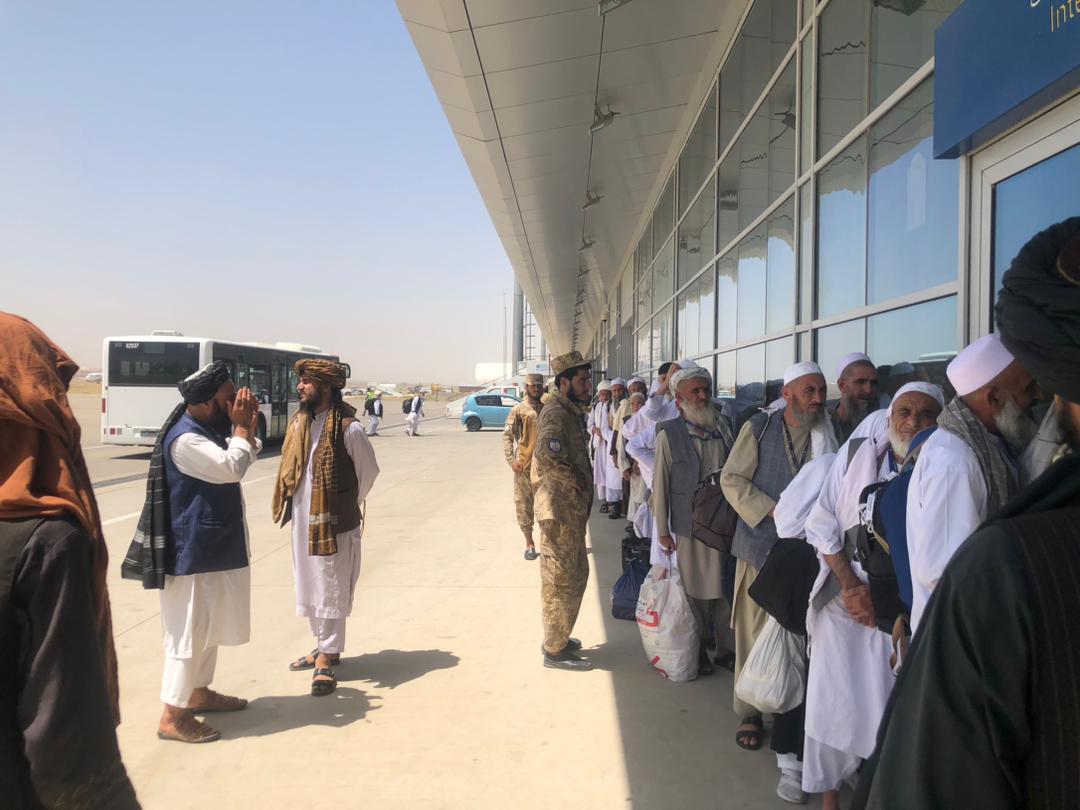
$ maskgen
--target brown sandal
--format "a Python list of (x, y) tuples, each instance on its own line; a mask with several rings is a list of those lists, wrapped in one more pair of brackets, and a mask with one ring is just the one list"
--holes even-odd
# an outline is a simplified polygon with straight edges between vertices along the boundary
[(199, 706), (190, 706), (188, 707), (192, 714), (202, 713), (223, 712), (233, 712), (245, 709), (249, 702), (245, 699), (234, 696), (224, 695), (215, 691), (211, 690), (209, 700), (206, 704)]
[(159, 727), (157, 735), (160, 740), (175, 741), (192, 744), (198, 744), (207, 743), (219, 740), (221, 736), (220, 732), (208, 725), (197, 720), (189, 715), (180, 723), (176, 724), (173, 731), (165, 731)]

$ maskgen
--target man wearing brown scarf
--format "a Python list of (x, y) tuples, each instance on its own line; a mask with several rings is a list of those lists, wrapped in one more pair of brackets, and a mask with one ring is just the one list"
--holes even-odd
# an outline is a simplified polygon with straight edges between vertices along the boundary
[(292, 671), (314, 669), (311, 693), (317, 696), (333, 693), (337, 683), (332, 667), (338, 663), (345, 644), (345, 620), (351, 613), (354, 591), (359, 574), (364, 523), (363, 503), (379, 472), (375, 454), (360, 423), (355, 418), (355, 409), (342, 401), (341, 390), (346, 383), (347, 367), (327, 359), (302, 359), (295, 364), (301, 406), (287, 429), (272, 506), (274, 521), (284, 526), (291, 518), (297, 614), (307, 618), (317, 646), (290, 664)]
[(67, 400), (67, 387), (79, 367), (29, 321), (0, 312), (0, 805), (6, 808), (67, 807), (102, 807), (137, 810), (139, 805), (120, 758), (115, 731), (119, 719), (116, 662), (106, 582), (107, 552), (95, 497), (80, 446), (80, 429)]

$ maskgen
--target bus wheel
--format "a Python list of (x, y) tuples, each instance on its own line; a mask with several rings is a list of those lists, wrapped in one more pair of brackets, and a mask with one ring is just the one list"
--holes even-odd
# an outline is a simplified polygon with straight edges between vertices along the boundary
[(260, 442), (265, 442), (267, 432), (266, 427), (265, 419), (261, 414), (258, 418), (257, 426), (256, 430), (257, 436)]

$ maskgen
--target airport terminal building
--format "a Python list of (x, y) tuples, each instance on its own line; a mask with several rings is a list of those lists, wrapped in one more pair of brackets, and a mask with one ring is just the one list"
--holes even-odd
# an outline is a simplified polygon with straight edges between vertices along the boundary
[(993, 301), (1003, 273), (1026, 239), (1055, 222), (1080, 213), (1080, 6), (1069, 0), (503, 0), (398, 0), (405, 19), (551, 354), (578, 348), (609, 375), (654, 374), (661, 361), (688, 356), (714, 370), (720, 394), (737, 397), (740, 413), (775, 396), (782, 370), (796, 360), (816, 359), (829, 375), (841, 354), (862, 349), (895, 381), (913, 373), (944, 383), (944, 366), (961, 346), (993, 329)]

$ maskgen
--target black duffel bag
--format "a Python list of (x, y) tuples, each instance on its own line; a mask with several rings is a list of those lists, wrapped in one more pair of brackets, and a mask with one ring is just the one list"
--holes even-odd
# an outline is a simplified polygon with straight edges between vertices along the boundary
[(727, 500), (720, 485), (720, 471), (715, 471), (704, 478), (698, 485), (691, 499), (692, 519), (692, 538), (723, 553), (730, 553), (738, 516)]

